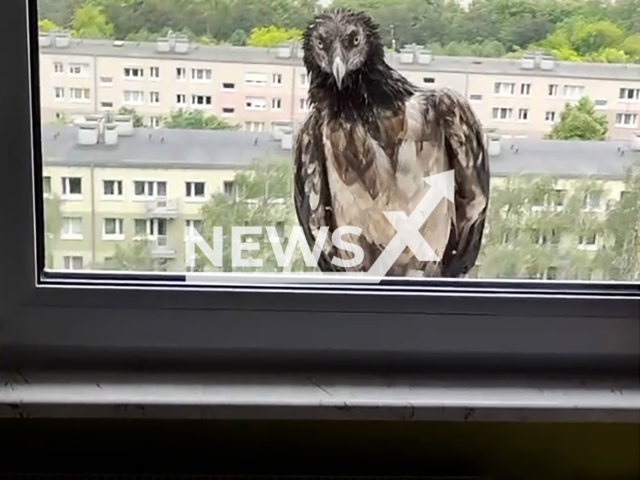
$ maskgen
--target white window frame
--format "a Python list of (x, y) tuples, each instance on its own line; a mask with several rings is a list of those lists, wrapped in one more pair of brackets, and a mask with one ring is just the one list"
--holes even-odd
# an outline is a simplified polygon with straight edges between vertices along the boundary
[[(60, 236), (61, 240), (82, 240), (84, 231), (84, 224), (82, 216), (67, 215), (63, 215), (61, 221), (61, 229)], [(79, 226), (80, 224), (79, 232), (73, 232), (74, 228), (68, 229), (66, 227), (69, 221), (75, 221), (79, 219)]]
[(282, 73), (272, 73), (271, 76), (271, 85), (277, 87), (281, 87), (282, 85), (282, 81), (283, 77)]
[(53, 63), (53, 68), (54, 74), (64, 74), (65, 70), (64, 69), (64, 64), (65, 63), (56, 61), (54, 62)]
[(531, 96), (532, 83), (526, 83), (526, 82), (520, 84), (520, 96), (528, 97)]
[(158, 91), (150, 91), (149, 94), (149, 104), (152, 105), (158, 105), (161, 103), (160, 100), (160, 92)]
[(518, 111), (518, 122), (523, 122), (521, 123), (528, 122), (530, 119), (530, 109), (526, 108), (519, 108)]
[[(640, 88), (630, 87), (621, 87), (619, 90), (618, 100), (621, 102), (636, 102), (640, 101)], [(629, 98), (629, 92), (631, 92), (631, 98)]]
[(105, 87), (109, 87), (113, 86), (113, 77), (111, 76), (99, 76), (99, 85)]
[(183, 82), (187, 80), (187, 68), (185, 67), (176, 67), (176, 76), (175, 74), (176, 81)]
[(54, 100), (57, 102), (61, 102), (65, 101), (65, 88), (63, 87), (54, 87)]
[[(222, 107), (221, 110), (221, 116), (224, 117), (231, 117), (235, 116), (235, 107)], [(224, 110), (226, 109), (232, 109), (232, 111), (230, 112), (225, 112)]]
[(516, 88), (516, 82), (494, 82), (494, 96), (514, 96)]
[[(2, 153), (13, 161), (0, 163), (0, 203), (12, 206), (2, 211), (4, 225), (11, 225), (11, 235), (0, 235), (0, 347), (4, 363), (27, 376), (8, 374), (9, 387), (0, 387), (3, 404), (17, 405), (22, 416), (108, 416), (153, 417), (158, 410), (165, 416), (200, 418), (208, 416), (316, 419), (374, 418), (452, 420), (482, 419), (541, 422), (617, 422), (637, 425), (638, 303), (640, 296), (637, 283), (575, 282), (421, 279), (346, 286), (285, 285), (286, 274), (266, 286), (269, 277), (219, 276), (219, 284), (188, 285), (179, 275), (44, 271), (43, 237), (35, 233), (43, 220), (38, 203), (42, 177), (39, 146), (33, 146), (30, 89), (38, 80), (29, 66), (39, 58), (28, 59), (30, 40), (26, 2), (16, 2), (0, 16), (0, 41), (13, 47), (2, 51), (4, 65), (11, 65), (11, 75), (0, 76), (0, 122), (11, 133)], [(28, 370), (35, 360), (52, 368), (63, 359), (66, 366), (109, 366), (108, 386), (101, 382), (100, 372), (88, 368), (79, 375), (57, 371), (50, 374)], [(182, 369), (172, 375), (142, 376), (117, 370), (131, 357), (140, 368), (171, 364)], [(256, 375), (196, 374), (195, 367), (223, 359), (226, 366), (240, 366)], [(277, 361), (306, 372), (298, 376), (267, 369)], [(453, 366), (462, 378), (430, 377), (424, 370), (441, 372)], [(487, 373), (498, 364), (520, 373), (498, 378)], [(343, 374), (308, 375), (307, 371), (321, 365)], [(397, 371), (380, 380), (380, 366), (392, 364)], [(357, 381), (344, 370), (356, 364), (360, 372)], [(401, 372), (409, 370), (421, 372), (408, 380)], [(595, 368), (601, 380), (587, 374)], [(538, 372), (535, 380), (522, 372)]]
[(208, 68), (194, 67), (196, 68), (191, 68), (191, 81), (196, 82), (211, 82), (212, 78), (212, 69)]
[[(144, 99), (145, 95), (143, 90), (123, 90), (123, 105), (141, 105), (144, 103)], [(135, 96), (138, 99), (134, 99)]]
[[(64, 200), (82, 200), (84, 189), (84, 183), (82, 175), (70, 175), (68, 176), (62, 176), (61, 179), (61, 198)], [(70, 193), (71, 187), (70, 179), (80, 179), (80, 193)]]
[[(166, 198), (169, 186), (168, 181), (163, 179), (133, 179), (132, 184), (132, 199), (139, 201), (146, 201), (153, 200), (157, 198)], [(137, 182), (144, 182), (144, 193), (141, 195), (136, 193), (136, 189), (135, 187)], [(159, 188), (158, 187), (160, 183), (165, 183), (165, 195), (159, 195), (158, 192)]]
[[(91, 100), (91, 89), (87, 88), (69, 87), (69, 101), (72, 103), (89, 103)], [(81, 93), (80, 97), (76, 96), (76, 93)]]
[[(634, 129), (638, 127), (638, 120), (639, 114), (636, 112), (620, 112), (616, 113), (615, 122), (615, 127), (622, 128), (629, 128)], [(626, 122), (627, 117), (631, 122)]]
[(160, 67), (158, 66), (152, 66), (150, 67), (149, 68), (149, 79), (153, 81), (155, 81), (159, 80), (160, 76)]
[[(191, 230), (190, 230), (193, 226), (195, 229), (195, 222), (199, 222), (200, 224), (200, 231), (202, 228), (202, 220), (200, 219), (186, 219), (185, 222), (185, 228), (184, 237), (185, 241), (191, 237), (195, 237), (195, 235), (191, 235)], [(199, 232), (200, 234), (203, 232)], [(197, 232), (197, 227), (196, 230)]]
[[(179, 92), (175, 94), (175, 104), (178, 106), (187, 106), (187, 94), (185, 93)], [(182, 102), (179, 101), (181, 98), (185, 100)]]
[[(213, 104), (213, 98), (211, 95), (199, 94), (191, 94), (191, 101), (190, 106), (197, 108), (201, 108), (205, 109), (207, 108), (211, 108)], [(202, 103), (198, 102), (202, 99)], [(208, 99), (208, 104), (207, 102)]]
[[(160, 236), (159, 231), (159, 226), (160, 222), (165, 222), (165, 231), (168, 231), (168, 220), (164, 218), (136, 218), (133, 220), (134, 224), (133, 239), (144, 239), (155, 240)], [(137, 233), (135, 230), (135, 225), (136, 221), (141, 221), (145, 222), (145, 233), (143, 234)], [(166, 232), (164, 235), (166, 236)]]
[(69, 65), (69, 75), (74, 76), (88, 76), (88, 72), (90, 65), (86, 63), (71, 62)]
[(149, 126), (152, 128), (160, 128), (162, 125), (162, 116), (156, 115), (151, 115), (149, 118)]
[(278, 97), (275, 97), (271, 99), (271, 110), (274, 111), (281, 111), (282, 109), (282, 98)]
[[(107, 178), (102, 180), (102, 200), (117, 200), (121, 201), (124, 197), (124, 181), (121, 179), (117, 179)], [(114, 194), (106, 194), (106, 182), (114, 182)]]
[(308, 99), (306, 98), (300, 98), (298, 101), (298, 110), (301, 112), (308, 112), (309, 110), (309, 106)]
[(137, 81), (144, 80), (145, 77), (144, 72), (144, 67), (136, 66), (124, 66), (123, 69), (123, 78), (127, 80), (133, 80)]
[[(125, 240), (124, 225), (124, 219), (121, 217), (103, 217), (102, 220), (102, 240), (111, 240), (120, 241)], [(115, 233), (107, 233), (106, 228), (107, 222), (111, 220), (115, 221)]]
[(557, 114), (557, 112), (552, 110), (547, 110), (549, 111), (545, 111), (545, 120), (544, 118), (545, 123), (549, 124), (553, 124), (555, 122)]
[[(245, 110), (262, 111), (267, 110), (267, 98), (265, 97), (246, 96), (244, 102)], [(254, 103), (258, 103), (258, 106), (254, 105)], [(251, 104), (249, 107), (249, 102)]]
[[(236, 90), (236, 86), (235, 88), (236, 83), (234, 82), (221, 82), (221, 91), (226, 92), (232, 92)], [(234, 86), (230, 88), (225, 87), (225, 84), (229, 85), (229, 84)]]
[(559, 84), (548, 84), (547, 91), (547, 96), (550, 98), (559, 98), (560, 88)]
[[(68, 270), (66, 271), (82, 270), (84, 267), (84, 259), (83, 255), (63, 255), (62, 260), (63, 258), (63, 269)], [(80, 259), (80, 261), (82, 265), (82, 267), (78, 269), (73, 266), (73, 261), (76, 259)], [(69, 259), (70, 268), (66, 268), (67, 259)]]
[(563, 87), (563, 98), (570, 100), (578, 100), (584, 96), (585, 88), (583, 85), (565, 84)]
[[(202, 180), (185, 180), (185, 198), (190, 202), (202, 202), (206, 201), (207, 197), (206, 188), (206, 182)], [(197, 183), (203, 185), (203, 194), (199, 196), (195, 195), (195, 184)]]
[[(508, 122), (513, 120), (513, 107), (492, 107), (492, 117), (493, 121), (500, 122)], [(502, 116), (503, 111), (507, 116), (503, 117)], [(496, 110), (498, 114), (496, 116)]]
[(268, 85), (268, 74), (260, 72), (246, 72), (244, 82), (246, 86), (256, 86), (263, 87)]

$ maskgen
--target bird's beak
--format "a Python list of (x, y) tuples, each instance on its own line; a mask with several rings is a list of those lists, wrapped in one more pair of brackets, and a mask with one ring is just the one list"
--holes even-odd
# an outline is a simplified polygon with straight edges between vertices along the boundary
[(346, 68), (345, 55), (341, 47), (337, 47), (334, 53), (332, 68), (332, 72), (339, 90), (341, 89), (344, 77), (346, 72)]

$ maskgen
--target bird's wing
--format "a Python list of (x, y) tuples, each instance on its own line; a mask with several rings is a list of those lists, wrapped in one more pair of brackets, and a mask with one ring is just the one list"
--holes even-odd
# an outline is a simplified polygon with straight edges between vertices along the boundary
[(449, 241), (442, 259), (442, 276), (455, 277), (465, 274), (474, 266), (480, 249), (486, 216), (489, 197), (489, 171), (488, 158), (481, 124), (467, 100), (456, 92), (446, 88), (425, 93), (425, 126), (428, 130), (435, 123), (442, 132), (449, 168), (455, 170), (455, 217), (451, 230)]
[(338, 254), (330, 240), (331, 234), (336, 228), (335, 221), (331, 205), (331, 195), (327, 178), (326, 161), (321, 131), (322, 119), (315, 109), (308, 117), (297, 135), (294, 147), (294, 198), (297, 216), (310, 246), (312, 249), (322, 227), (328, 227), (329, 231), (318, 261), (319, 268), (323, 271), (342, 271), (343, 269), (331, 263), (332, 258)]

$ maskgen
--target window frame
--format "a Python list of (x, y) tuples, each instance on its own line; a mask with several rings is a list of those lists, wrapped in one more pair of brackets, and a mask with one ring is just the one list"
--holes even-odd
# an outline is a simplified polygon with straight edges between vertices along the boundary
[[(553, 372), (564, 369), (615, 372), (636, 372), (640, 351), (639, 345), (640, 287), (639, 283), (464, 280), (439, 279), (418, 285), (412, 280), (385, 281), (378, 285), (285, 285), (281, 276), (259, 285), (255, 279), (230, 277), (224, 285), (187, 285), (178, 274), (51, 272), (41, 276), (44, 257), (44, 238), (36, 236), (36, 228), (43, 232), (42, 167), (39, 161), (40, 125), (38, 70), (38, 52), (37, 15), (35, 8), (27, 9), (27, 2), (14, 2), (0, 14), (0, 39), (13, 48), (0, 50), (0, 65), (11, 66), (11, 75), (0, 75), (0, 128), (12, 132), (3, 148), (6, 156), (16, 161), (0, 163), (0, 201), (13, 208), (1, 210), (3, 224), (12, 225), (12, 235), (0, 235), (0, 346), (5, 364), (17, 367), (33, 365), (129, 365), (147, 362), (168, 365), (220, 365), (263, 369), (283, 363), (301, 368), (357, 366), (375, 374), (383, 364), (386, 368), (457, 369), (468, 373), (483, 368), (535, 368)], [(256, 406), (266, 402), (255, 394)]]

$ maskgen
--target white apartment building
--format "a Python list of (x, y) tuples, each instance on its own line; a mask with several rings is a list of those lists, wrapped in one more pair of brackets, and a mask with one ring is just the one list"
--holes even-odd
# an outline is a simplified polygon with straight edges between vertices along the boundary
[[(40, 40), (40, 85), (42, 120), (46, 122), (125, 107), (134, 108), (147, 126), (158, 127), (169, 112), (178, 109), (195, 109), (224, 118), (248, 131), (269, 131), (279, 124), (299, 124), (307, 114), (308, 77), (297, 46), (266, 48), (194, 45), (183, 39), (161, 39), (154, 43), (77, 39), (71, 39), (63, 34), (42, 34)], [(609, 139), (628, 140), (640, 129), (640, 65), (558, 62), (548, 58), (500, 59), (434, 56), (423, 50), (407, 49), (397, 53), (389, 53), (387, 61), (415, 84), (422, 87), (448, 87), (459, 91), (471, 101), (485, 128), (496, 128), (505, 136), (539, 138), (548, 132), (566, 104), (586, 95), (594, 101), (598, 110), (607, 115), (609, 122)]]

